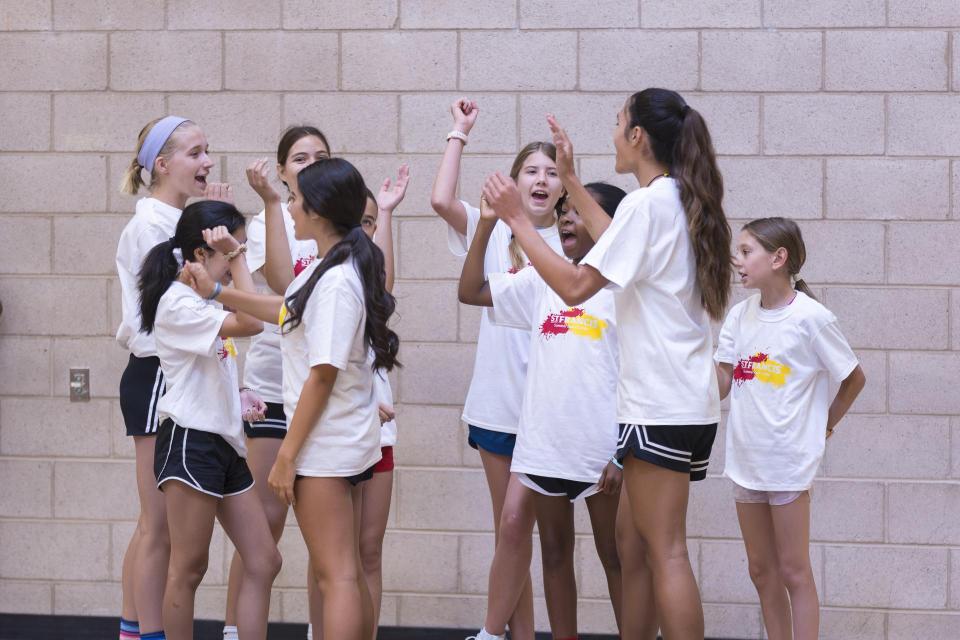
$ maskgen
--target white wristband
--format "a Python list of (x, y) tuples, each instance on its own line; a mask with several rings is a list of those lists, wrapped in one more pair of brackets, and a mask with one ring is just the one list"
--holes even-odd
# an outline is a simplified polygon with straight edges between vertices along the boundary
[(448, 142), (451, 138), (455, 138), (461, 141), (465, 147), (468, 142), (468, 135), (458, 130), (452, 130), (447, 134), (446, 139)]

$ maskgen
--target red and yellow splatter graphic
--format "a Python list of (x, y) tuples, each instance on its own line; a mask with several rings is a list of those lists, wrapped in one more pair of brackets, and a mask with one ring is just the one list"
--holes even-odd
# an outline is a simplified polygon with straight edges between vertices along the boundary
[(238, 355), (238, 351), (232, 338), (223, 339), (221, 346), (218, 350), (218, 355), (220, 360), (224, 360), (229, 356), (236, 358)]
[(297, 276), (311, 264), (317, 257), (309, 254), (308, 256), (302, 256), (295, 261), (294, 268), (294, 275)]
[(733, 379), (739, 387), (748, 381), (756, 379), (760, 382), (770, 384), (775, 387), (783, 387), (791, 371), (789, 366), (771, 359), (767, 353), (759, 352), (747, 358), (741, 358), (734, 369), (733, 374)]
[(567, 310), (549, 314), (540, 327), (540, 334), (547, 339), (560, 335), (568, 333), (593, 340), (600, 340), (604, 330), (608, 325), (606, 321), (586, 313), (583, 308), (571, 308)]

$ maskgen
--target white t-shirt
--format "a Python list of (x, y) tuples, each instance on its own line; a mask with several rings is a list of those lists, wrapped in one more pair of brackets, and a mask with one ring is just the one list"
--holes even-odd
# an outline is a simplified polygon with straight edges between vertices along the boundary
[(622, 200), (611, 224), (581, 263), (593, 266), (608, 280), (614, 292), (620, 344), (620, 368), (617, 418), (620, 423), (650, 425), (702, 425), (720, 422), (720, 404), (715, 371), (712, 359), (713, 349), (710, 317), (702, 305), (696, 279), (696, 260), (687, 228), (687, 221), (675, 180), (667, 177), (655, 180), (651, 186), (635, 190)]
[[(386, 370), (378, 369), (374, 375), (374, 391), (378, 406), (382, 404), (393, 407), (394, 403), (392, 390)], [(392, 420), (383, 424), (381, 428), (381, 438), (380, 447), (394, 446), (397, 441), (397, 427), (396, 420)]]
[[(352, 260), (331, 268), (320, 278), (307, 302), (300, 325), (283, 335), (281, 343), (284, 406), (288, 424), (293, 418), (303, 387), (312, 367), (323, 364), (334, 365), (339, 371), (326, 407), (304, 443), (296, 463), (298, 475), (320, 477), (346, 477), (364, 472), (380, 460), (380, 423), (373, 383), (372, 356), (364, 341), (365, 308), (362, 282)], [(287, 298), (301, 288), (322, 261), (314, 261), (293, 280), (286, 293)]]
[(493, 302), (493, 320), (499, 326), (509, 326), (524, 330), (528, 335), (530, 355), (516, 445), (513, 453), (511, 471), (592, 483), (597, 482), (617, 447), (616, 392), (618, 348), (613, 293), (604, 289), (583, 303), (572, 308), (565, 304), (532, 267), (515, 274), (490, 274), (489, 281)]
[(122, 319), (116, 334), (117, 342), (138, 357), (148, 357), (157, 355), (154, 336), (141, 331), (141, 321), (138, 282), (142, 263), (148, 252), (155, 246), (173, 236), (182, 211), (150, 196), (137, 201), (135, 213), (121, 233), (116, 256), (116, 264), (121, 290)]
[[(281, 341), (279, 327), (275, 324), (265, 323), (263, 332), (251, 338), (244, 369), (244, 386), (252, 388), (265, 402), (278, 403), (283, 402), (280, 346)], [(266, 252), (265, 223), (265, 210), (249, 220), (246, 228), (247, 236), (246, 260), (259, 292), (273, 294), (267, 285), (266, 280), (258, 271), (265, 264)], [(300, 241), (295, 239), (293, 222), (286, 203), (281, 205), (291, 256), (294, 263), (294, 273), (298, 274), (317, 258), (317, 244), (312, 240)]]
[(247, 457), (242, 421), (236, 360), (237, 351), (231, 339), (223, 340), (219, 335), (224, 319), (230, 314), (214, 302), (205, 300), (185, 284), (175, 280), (160, 299), (154, 330), (157, 352), (166, 381), (166, 392), (158, 402), (157, 411), (161, 421), (168, 417), (180, 426), (221, 435), (242, 457)]
[[(517, 433), (530, 344), (528, 332), (506, 327), (497, 327), (492, 322), (489, 309), (484, 309), (481, 318), (473, 374), (461, 418), (467, 424), (498, 432)], [(491, 236), (484, 259), (484, 275), (514, 271), (509, 250), (512, 232), (504, 222), (498, 221)], [(480, 210), (462, 201), (467, 213), (467, 236), (457, 233), (452, 227), (448, 227), (448, 245), (453, 255), (462, 256), (466, 254), (475, 234), (480, 218)], [(538, 230), (541, 236), (556, 253), (563, 254), (556, 225)]]
[(834, 313), (799, 291), (791, 305), (775, 310), (761, 309), (759, 293), (731, 308), (721, 329), (716, 356), (717, 361), (734, 365), (726, 432), (726, 464), (724, 473), (738, 484), (749, 489), (768, 491), (803, 491), (811, 486), (824, 451), (828, 410), (832, 399), (830, 380), (842, 381), (856, 368), (858, 361), (841, 332)]

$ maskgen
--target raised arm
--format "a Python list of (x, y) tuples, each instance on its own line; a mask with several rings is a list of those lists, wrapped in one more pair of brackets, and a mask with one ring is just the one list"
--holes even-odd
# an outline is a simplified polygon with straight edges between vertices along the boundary
[[(284, 301), (283, 297), (279, 295), (260, 294), (252, 290), (245, 290), (227, 287), (221, 290), (216, 299), (227, 307), (238, 310), (263, 322), (277, 324), (281, 308)], [(192, 287), (201, 296), (208, 299), (215, 292), (216, 284), (210, 277), (202, 265), (191, 262), (185, 264), (182, 274), (185, 283)], [(232, 266), (239, 261), (235, 260), (231, 262), (232, 269), (237, 267)], [(245, 263), (242, 269), (247, 270)], [(235, 280), (237, 273), (233, 271)]]
[(377, 229), (374, 236), (374, 242), (381, 250), (384, 256), (385, 276), (385, 286), (389, 294), (393, 292), (395, 276), (394, 246), (393, 241), (392, 214), (395, 209), (404, 198), (409, 180), (409, 169), (407, 165), (402, 165), (399, 170), (397, 180), (391, 184), (391, 178), (385, 179), (376, 198), (378, 209)]
[(265, 216), (265, 262), (261, 269), (270, 289), (282, 296), (294, 277), (289, 242), (283, 217), (280, 194), (270, 182), (269, 175), (270, 166), (267, 157), (250, 164), (246, 171), (248, 182), (264, 202)]
[(551, 249), (537, 231), (528, 215), (523, 211), (519, 192), (513, 180), (498, 172), (488, 177), (483, 189), (484, 197), (500, 219), (504, 220), (511, 228), (514, 235), (530, 262), (547, 283), (563, 300), (568, 305), (575, 305), (584, 302), (608, 284), (608, 280), (601, 275), (596, 269), (588, 265), (580, 265), (569, 263)]
[[(229, 260), (230, 270), (233, 280), (233, 289), (245, 293), (254, 294), (255, 289), (253, 281), (242, 253), (237, 252), (241, 244), (227, 230), (225, 226), (219, 226), (212, 229), (206, 229), (202, 231), (204, 242), (213, 249), (228, 256), (234, 256)], [(222, 338), (233, 337), (244, 337), (259, 334), (263, 329), (263, 323), (254, 316), (237, 307), (225, 318), (221, 326), (220, 334)], [(189, 263), (198, 267), (206, 274), (206, 270), (203, 266), (196, 263)]]
[[(447, 142), (431, 195), (431, 206), (453, 229), (462, 235), (467, 234), (467, 212), (456, 195), (462, 154), (466, 141), (452, 136)], [(454, 131), (458, 131), (466, 137), (472, 129), (476, 121), (479, 109), (476, 102), (461, 97), (450, 106), (454, 122)]]
[(557, 168), (562, 183), (567, 193), (567, 197), (583, 221), (586, 229), (595, 242), (611, 223), (611, 219), (597, 202), (590, 194), (581, 182), (574, 169), (573, 152), (573, 146), (566, 132), (557, 122), (555, 117), (551, 114), (546, 117), (557, 152)]
[(475, 233), (464, 262), (458, 288), (458, 298), (461, 303), (477, 306), (493, 307), (493, 300), (489, 285), (484, 272), (484, 259), (491, 235), (497, 222), (496, 215), (486, 202), (485, 199), (481, 199), (481, 216)]

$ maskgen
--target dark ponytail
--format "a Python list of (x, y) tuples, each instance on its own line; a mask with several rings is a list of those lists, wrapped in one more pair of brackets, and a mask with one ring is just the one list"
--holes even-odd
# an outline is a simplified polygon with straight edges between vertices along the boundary
[(364, 232), (360, 224), (368, 195), (368, 191), (361, 175), (349, 162), (340, 158), (320, 159), (302, 170), (297, 178), (304, 213), (326, 218), (343, 237), (327, 252), (320, 264), (310, 275), (304, 285), (285, 300), (287, 314), (282, 327), (284, 332), (292, 330), (301, 324), (306, 305), (321, 277), (332, 268), (352, 258), (363, 285), (366, 314), (364, 341), (374, 354), (373, 367), (389, 370), (401, 364), (397, 359), (400, 338), (386, 325), (395, 308), (395, 299), (385, 288), (384, 254)]
[[(154, 331), (157, 310), (161, 298), (179, 274), (181, 261), (195, 262), (195, 250), (199, 248), (212, 254), (213, 250), (203, 241), (202, 230), (224, 225), (231, 234), (244, 226), (244, 218), (232, 204), (219, 201), (205, 200), (193, 203), (184, 209), (178, 222), (174, 236), (152, 248), (144, 259), (139, 275), (141, 329), (148, 334)], [(181, 253), (179, 260), (175, 252)]]
[(697, 281), (703, 306), (714, 320), (721, 319), (729, 301), (731, 288), (731, 257), (730, 250), (732, 235), (722, 207), (723, 181), (718, 168), (710, 134), (706, 124), (699, 112), (688, 105), (678, 93), (666, 89), (650, 88), (634, 94), (628, 101), (628, 131), (636, 126), (643, 128), (650, 138), (651, 148), (656, 160), (667, 166), (671, 175), (677, 180), (680, 196), (687, 218), (688, 228), (696, 259)]

